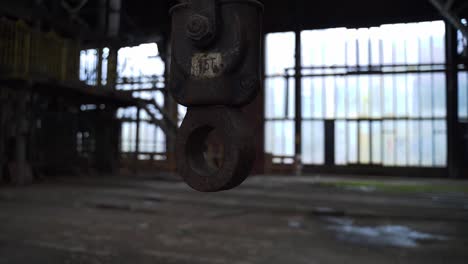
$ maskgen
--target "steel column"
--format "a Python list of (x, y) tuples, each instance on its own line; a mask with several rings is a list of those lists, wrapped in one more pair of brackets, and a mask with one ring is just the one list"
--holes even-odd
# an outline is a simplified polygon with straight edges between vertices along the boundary
[[(109, 46), (109, 52), (107, 62), (107, 72), (106, 85), (107, 89), (112, 90), (116, 90), (117, 81), (118, 75), (117, 69), (118, 59), (118, 47), (111, 46), (110, 48)], [(100, 61), (102, 61), (102, 57), (101, 56)], [(99, 69), (102, 70), (102, 68)]]
[(103, 48), (101, 47), (100, 46), (97, 50), (97, 57), (96, 74), (96, 87), (101, 88), (102, 86), (102, 64), (103, 52)]
[(335, 121), (333, 120), (325, 120), (325, 165), (331, 167), (335, 165)]
[(138, 158), (140, 151), (140, 130), (141, 120), (140, 118), (141, 108), (137, 108), (136, 126), (135, 145), (135, 161), (138, 161), (139, 158)]
[(300, 174), (302, 170), (302, 95), (302, 78), (301, 73), (302, 63), (301, 40), (301, 31), (299, 26), (295, 33), (295, 155), (296, 173)]
[(450, 178), (458, 178), (460, 173), (460, 153), (459, 144), (460, 146), (458, 123), (458, 87), (457, 48), (457, 31), (450, 23), (446, 22), (446, 88), (447, 94), (446, 98), (447, 112), (447, 157), (448, 173)]

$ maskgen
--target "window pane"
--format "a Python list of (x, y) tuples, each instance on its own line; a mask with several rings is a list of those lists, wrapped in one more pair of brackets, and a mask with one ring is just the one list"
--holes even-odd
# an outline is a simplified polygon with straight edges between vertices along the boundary
[(420, 142), (419, 140), (421, 131), (420, 128), (420, 121), (409, 121), (408, 124), (408, 156), (408, 165), (413, 166), (419, 166), (421, 162), (421, 147)]
[(267, 78), (265, 82), (265, 118), (294, 118), (294, 90), (294, 79), (290, 78), (287, 84), (287, 79), (280, 77), (273, 78)]
[(359, 152), (360, 157), (359, 159), (361, 164), (369, 164), (370, 162), (370, 123), (366, 121), (359, 123)]
[(396, 129), (395, 147), (396, 157), (396, 165), (399, 166), (403, 166), (407, 165), (407, 121), (397, 121), (396, 123), (395, 121)]
[(446, 89), (445, 78), (444, 73), (434, 73), (433, 76), (434, 84), (433, 82), (434, 96), (434, 104), (433, 115), (436, 117), (445, 117), (446, 115), (446, 94), (445, 87)]
[(384, 147), (383, 156), (383, 161), (384, 165), (391, 166), (395, 166), (395, 122), (393, 121), (384, 121), (383, 124), (383, 149)]
[(347, 117), (350, 118), (357, 118), (358, 116), (358, 78), (355, 76), (350, 76), (346, 78), (347, 84), (346, 82), (347, 92), (346, 94), (347, 98), (347, 103), (346, 107)]
[(468, 119), (468, 73), (464, 72), (460, 72), (458, 76), (459, 76), (459, 92), (458, 96), (459, 102), (459, 117), (462, 119)]
[(420, 75), (420, 84), (419, 88), (420, 92), (419, 95), (419, 99), (421, 103), (421, 107), (420, 111), (421, 113), (421, 117), (432, 117), (433, 109), (433, 74), (424, 73)]
[(434, 121), (434, 151), (435, 155), (434, 160), (434, 165), (437, 166), (443, 167), (447, 165), (447, 143), (446, 139), (447, 135), (446, 126), (446, 122), (444, 121)]
[(375, 121), (373, 122), (372, 123), (372, 163), (375, 164), (381, 164), (382, 162), (382, 126), (381, 122)]
[(359, 107), (359, 117), (364, 118), (368, 118), (370, 115), (370, 92), (369, 88), (370, 84), (370, 76), (362, 76), (358, 77), (358, 93), (359, 99), (358, 103)]
[(408, 74), (407, 77), (407, 91), (405, 96), (407, 100), (408, 117), (418, 117), (419, 115), (420, 103), (418, 84), (419, 86), (418, 80), (418, 76), (415, 74)]
[(277, 156), (294, 156), (294, 121), (267, 121), (265, 125), (265, 129), (266, 133), (265, 138), (265, 151), (270, 154)]
[(356, 121), (351, 121), (347, 123), (347, 143), (348, 151), (347, 153), (348, 163), (354, 164), (352, 163), (358, 163), (358, 126)]
[(295, 36), (294, 32), (286, 32), (284, 33), (278, 33), (268, 34), (266, 37), (266, 52), (266, 75), (280, 74), (284, 74), (285, 68), (293, 68), (295, 64)]
[(394, 76), (394, 82), (395, 80), (394, 90), (395, 88), (394, 94), (397, 98), (394, 98), (395, 102), (395, 116), (398, 117), (406, 117), (407, 115), (407, 107), (408, 103), (407, 102), (408, 98), (407, 93), (407, 76), (405, 75), (399, 74)]
[(395, 93), (394, 84), (394, 77), (390, 75), (387, 75), (383, 77), (383, 101), (384, 117), (393, 117), (394, 115), (394, 91)]
[(346, 122), (347, 121), (335, 121), (335, 164), (338, 165), (346, 165), (347, 163), (347, 148), (346, 150), (347, 144)]
[(425, 121), (421, 121), (421, 135), (420, 139), (421, 149), (421, 165), (424, 166), (431, 166), (434, 164), (433, 159), (434, 150), (433, 147), (433, 125), (432, 121), (423, 120)]
[(324, 122), (320, 121), (304, 121), (302, 124), (302, 130), (303, 135), (302, 139), (303, 159), (304, 164), (324, 164), (325, 158), (324, 141), (325, 143), (324, 132)]

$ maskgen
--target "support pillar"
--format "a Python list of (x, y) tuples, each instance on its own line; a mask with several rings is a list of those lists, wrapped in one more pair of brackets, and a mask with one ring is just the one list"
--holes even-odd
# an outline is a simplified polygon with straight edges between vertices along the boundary
[(97, 55), (96, 76), (96, 86), (97, 88), (101, 88), (102, 86), (102, 66), (103, 52), (103, 48), (101, 47), (100, 46), (97, 50)]
[(136, 127), (135, 144), (134, 163), (134, 173), (137, 173), (138, 169), (138, 164), (140, 149), (140, 126), (141, 122), (140, 118), (141, 108), (138, 107), (137, 110), (136, 123)]
[[(261, 175), (265, 173), (265, 106), (265, 90), (263, 85), (261, 89), (254, 101), (247, 105), (243, 107), (243, 111), (250, 125), (254, 132), (255, 150), (255, 160), (251, 174)], [(262, 38), (261, 51), (261, 65), (262, 81), (264, 85), (265, 82), (265, 34)]]
[(335, 137), (334, 139), (335, 131), (335, 121), (333, 120), (327, 120), (323, 123), (325, 123), (325, 165), (329, 167), (333, 167), (335, 164)]
[(118, 48), (113, 46), (109, 48), (109, 52), (107, 64), (107, 80), (106, 85), (107, 89), (111, 90), (115, 90), (116, 88), (118, 75), (117, 71), (118, 57)]
[[(166, 38), (158, 43), (158, 47), (161, 47), (160, 52), (162, 58), (165, 64), (164, 79), (164, 87), (166, 88), (164, 94), (164, 109), (171, 119), (176, 121), (178, 126), (179, 119), (178, 104), (168, 92), (169, 82), (169, 72), (171, 60), (171, 49), (170, 40), (167, 35)], [(169, 164), (169, 170), (174, 171), (176, 170), (176, 136), (165, 133), (166, 139), (166, 157)]]
[(457, 31), (450, 23), (446, 22), (446, 90), (447, 94), (446, 98), (447, 116), (447, 156), (448, 176), (451, 178), (456, 178), (460, 177), (460, 158), (461, 154), (460, 150), (461, 140), (459, 136), (458, 107), (458, 68), (457, 37)]
[(114, 174), (118, 170), (119, 160), (119, 149), (118, 151), (120, 134), (120, 122), (114, 118), (116, 110), (113, 106), (107, 106), (107, 108), (103, 110), (98, 110), (96, 119), (95, 120), (96, 124), (95, 137), (96, 140), (95, 145), (95, 164), (97, 168), (101, 173)]
[(295, 156), (296, 174), (300, 175), (302, 171), (302, 110), (302, 83), (301, 68), (302, 64), (301, 43), (301, 31), (299, 27), (295, 32)]

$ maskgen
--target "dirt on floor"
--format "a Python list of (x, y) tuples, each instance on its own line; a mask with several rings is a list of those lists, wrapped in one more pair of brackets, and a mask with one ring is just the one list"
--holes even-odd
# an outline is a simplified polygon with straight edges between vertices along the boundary
[(420, 181), (365, 179), (348, 179), (320, 177), (252, 177), (238, 189), (216, 194), (204, 194), (193, 191), (180, 182), (125, 177), (59, 178), (22, 188), (0, 187), (0, 264), (39, 263), (96, 264), (195, 263), (269, 263), (305, 263), (309, 264), (346, 263), (368, 264), (383, 263), (435, 263), (466, 264), (468, 259), (468, 195), (463, 188), (417, 188), (400, 186), (466, 186), (466, 182), (418, 180)]

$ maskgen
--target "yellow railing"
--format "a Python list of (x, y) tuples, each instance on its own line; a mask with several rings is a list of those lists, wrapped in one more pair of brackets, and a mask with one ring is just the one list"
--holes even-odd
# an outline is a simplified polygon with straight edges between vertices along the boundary
[(37, 77), (38, 78), (49, 78), (62, 81), (69, 80), (78, 80), (80, 47), (78, 42), (68, 39), (63, 38), (52, 32), (46, 33), (33, 30), (25, 23), (21, 21), (12, 21), (4, 18), (0, 18), (0, 77), (27, 78)]

